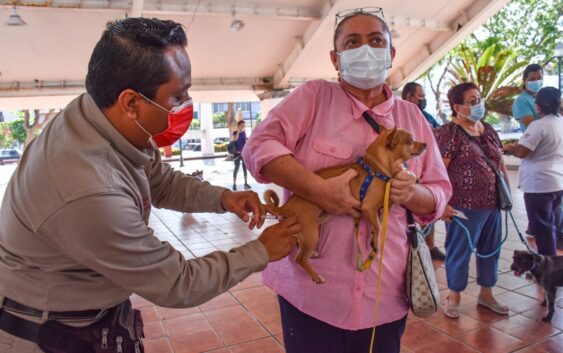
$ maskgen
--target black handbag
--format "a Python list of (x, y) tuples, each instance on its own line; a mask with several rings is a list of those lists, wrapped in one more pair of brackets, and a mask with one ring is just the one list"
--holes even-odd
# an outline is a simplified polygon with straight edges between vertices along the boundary
[(492, 162), (486, 155), (484, 151), (475, 138), (467, 133), (461, 126), (457, 125), (458, 128), (473, 142), (478, 146), (484, 159), (488, 165), (495, 174), (496, 182), (496, 189), (498, 197), (499, 207), (502, 210), (511, 210), (513, 205), (512, 200), (511, 191), (507, 184), (503, 173), (500, 169), (498, 170), (495, 168)]

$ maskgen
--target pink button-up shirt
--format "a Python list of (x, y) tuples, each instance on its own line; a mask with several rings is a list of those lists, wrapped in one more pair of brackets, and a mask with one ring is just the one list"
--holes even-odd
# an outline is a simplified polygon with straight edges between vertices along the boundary
[[(259, 182), (270, 182), (261, 173), (262, 167), (278, 157), (290, 154), (309, 169), (315, 171), (326, 167), (351, 163), (359, 155), (363, 155), (367, 147), (377, 135), (363, 118), (362, 113), (367, 110), (378, 123), (388, 128), (396, 126), (411, 131), (415, 140), (426, 142), (428, 147), (422, 155), (408, 161), (408, 168), (418, 176), (421, 183), (431, 191), (436, 202), (436, 212), (417, 218), (419, 222), (430, 223), (441, 215), (452, 192), (447, 173), (431, 130), (419, 109), (414, 105), (394, 97), (389, 88), (385, 86), (386, 101), (371, 109), (345, 91), (340, 84), (320, 80), (309, 82), (299, 87), (275, 107), (264, 121), (255, 128), (243, 152), (243, 157), (248, 168)], [(381, 301), (378, 317), (374, 320), (375, 297), (378, 258), (367, 272), (359, 272), (356, 268), (356, 246), (353, 234), (353, 219), (349, 216), (335, 217), (321, 226), (320, 239), (317, 249), (321, 257), (309, 260), (316, 271), (327, 280), (323, 285), (315, 284), (301, 267), (295, 263), (296, 248), (289, 256), (278, 262), (270, 263), (263, 273), (263, 282), (303, 312), (334, 326), (351, 330), (363, 329), (397, 320), (405, 316), (408, 310), (405, 285), (405, 280), (408, 249), (405, 208), (393, 205), (390, 212), (382, 275)], [(369, 252), (369, 232), (366, 222), (362, 220), (359, 237), (364, 259)]]

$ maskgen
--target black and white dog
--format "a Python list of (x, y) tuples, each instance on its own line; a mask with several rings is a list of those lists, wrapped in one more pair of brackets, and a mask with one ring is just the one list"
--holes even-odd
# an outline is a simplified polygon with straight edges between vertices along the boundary
[(527, 251), (523, 251), (515, 250), (511, 267), (517, 277), (530, 270), (538, 283), (544, 288), (545, 294), (545, 301), (541, 305), (548, 305), (548, 314), (542, 319), (546, 322), (550, 322), (555, 312), (555, 303), (557, 288), (563, 286), (563, 256), (547, 256), (541, 255)]

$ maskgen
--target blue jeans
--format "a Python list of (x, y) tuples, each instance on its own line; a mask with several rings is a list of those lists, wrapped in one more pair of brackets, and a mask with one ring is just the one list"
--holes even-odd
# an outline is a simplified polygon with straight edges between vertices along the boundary
[[(470, 258), (472, 254), (465, 231), (456, 222), (446, 223), (446, 256), (445, 265), (447, 277), (448, 287), (451, 291), (461, 292), (467, 288)], [(497, 208), (482, 209), (474, 210), (457, 208), (461, 211), (470, 219), (468, 220), (458, 219), (469, 231), (471, 239), (479, 254), (486, 255), (495, 251), (500, 244), (502, 232), (502, 221), (501, 210)], [(483, 287), (493, 287), (496, 283), (497, 279), (498, 261), (500, 252), (486, 259), (477, 257), (477, 284)]]

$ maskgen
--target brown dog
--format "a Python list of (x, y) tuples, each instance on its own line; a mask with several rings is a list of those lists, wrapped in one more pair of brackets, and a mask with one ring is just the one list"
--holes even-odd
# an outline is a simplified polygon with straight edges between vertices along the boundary
[[(302, 227), (302, 232), (296, 235), (298, 241), (299, 249), (296, 260), (309, 274), (314, 282), (319, 284), (324, 282), (324, 278), (315, 272), (309, 263), (308, 258), (316, 255), (315, 249), (319, 239), (319, 225), (327, 221), (330, 217), (317, 205), (297, 195), (292, 195), (283, 206), (279, 207), (279, 197), (273, 190), (267, 190), (264, 195), (267, 210), (274, 214), (286, 217), (293, 217), (297, 218)], [(365, 162), (372, 170), (390, 178), (394, 173), (396, 165), (405, 162), (413, 156), (421, 155), (427, 144), (414, 141), (410, 133), (400, 128), (386, 129), (380, 125), (381, 133), (368, 147), (363, 157)], [(371, 229), (371, 245), (373, 250), (369, 258), (372, 260), (377, 250), (380, 225), (379, 211), (383, 206), (385, 181), (375, 176), (367, 189), (362, 205), (361, 212), (368, 222)], [(356, 170), (359, 174), (350, 181), (350, 189), (353, 195), (360, 200), (360, 190), (368, 173), (359, 163), (354, 163), (320, 170), (315, 173), (326, 179), (338, 176), (350, 169)], [(357, 233), (359, 222), (359, 217), (355, 222)]]

